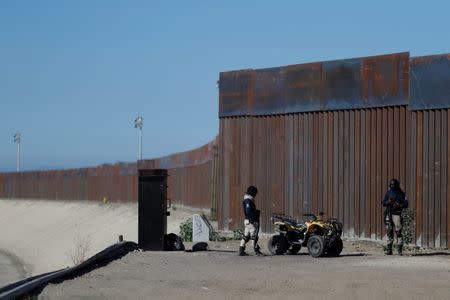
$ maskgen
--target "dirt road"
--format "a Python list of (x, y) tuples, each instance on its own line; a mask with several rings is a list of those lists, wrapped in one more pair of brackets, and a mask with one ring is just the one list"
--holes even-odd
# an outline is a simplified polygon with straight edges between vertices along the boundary
[(421, 253), (414, 256), (384, 256), (379, 245), (366, 242), (345, 242), (342, 256), (334, 258), (311, 258), (303, 248), (299, 255), (291, 255), (256, 257), (252, 255), (247, 257), (238, 257), (236, 251), (238, 244), (234, 241), (210, 244), (211, 251), (190, 253), (182, 252), (135, 252), (81, 277), (46, 287), (40, 296), (44, 299), (174, 299), (337, 299), (450, 299), (450, 256), (448, 252), (428, 255)]

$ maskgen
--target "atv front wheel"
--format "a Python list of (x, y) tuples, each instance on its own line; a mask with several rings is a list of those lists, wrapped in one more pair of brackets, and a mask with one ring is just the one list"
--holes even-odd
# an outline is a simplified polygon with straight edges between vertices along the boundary
[(319, 257), (323, 256), (324, 254), (325, 245), (323, 237), (318, 235), (312, 235), (309, 239), (307, 243), (307, 245), (308, 251), (311, 256), (316, 258)]
[(268, 248), (270, 252), (274, 255), (281, 255), (285, 253), (288, 249), (289, 246), (287, 240), (284, 236), (280, 235), (274, 235), (269, 239), (268, 244)]
[(289, 247), (288, 252), (289, 254), (293, 255), (297, 254), (300, 250), (301, 249), (301, 245), (299, 244), (293, 244)]

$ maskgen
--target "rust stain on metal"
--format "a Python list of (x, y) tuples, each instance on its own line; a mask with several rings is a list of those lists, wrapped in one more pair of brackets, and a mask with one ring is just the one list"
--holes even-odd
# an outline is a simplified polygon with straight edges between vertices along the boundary
[(269, 115), (314, 111), (350, 109), (402, 105), (407, 105), (409, 98), (409, 53), (400, 53), (387, 55), (312, 63), (293, 65), (282, 67), (255, 70), (235, 71), (221, 73), (219, 87), (219, 117)]
[(418, 57), (411, 58), (411, 82), (410, 87), (411, 91), (410, 104), (411, 109), (432, 109), (447, 108), (449, 107), (450, 91), (450, 54), (446, 54), (442, 55), (438, 55)]

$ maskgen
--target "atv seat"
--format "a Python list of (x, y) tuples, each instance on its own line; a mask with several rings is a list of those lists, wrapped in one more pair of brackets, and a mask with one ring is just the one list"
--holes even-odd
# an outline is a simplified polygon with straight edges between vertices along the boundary
[(287, 223), (295, 227), (301, 227), (305, 225), (304, 223), (298, 223), (297, 220), (283, 220)]
[(273, 220), (279, 220), (291, 225), (295, 227), (301, 227), (305, 226), (304, 222), (300, 222), (299, 224), (298, 220), (290, 216), (288, 216), (281, 214), (273, 214), (271, 218), (273, 222)]

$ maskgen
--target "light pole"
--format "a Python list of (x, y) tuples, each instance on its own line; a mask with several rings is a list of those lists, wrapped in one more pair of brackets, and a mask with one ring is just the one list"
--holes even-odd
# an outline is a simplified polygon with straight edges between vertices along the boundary
[(138, 159), (141, 160), (142, 158), (142, 135), (143, 119), (141, 116), (137, 116), (134, 122), (134, 127), (137, 128), (138, 128), (139, 146), (138, 152), (139, 150)]
[(19, 132), (17, 133), (15, 133), (13, 137), (14, 137), (14, 141), (17, 145), (17, 163), (16, 161), (17, 168), (16, 168), (18, 173), (20, 170), (20, 151), (21, 133)]

